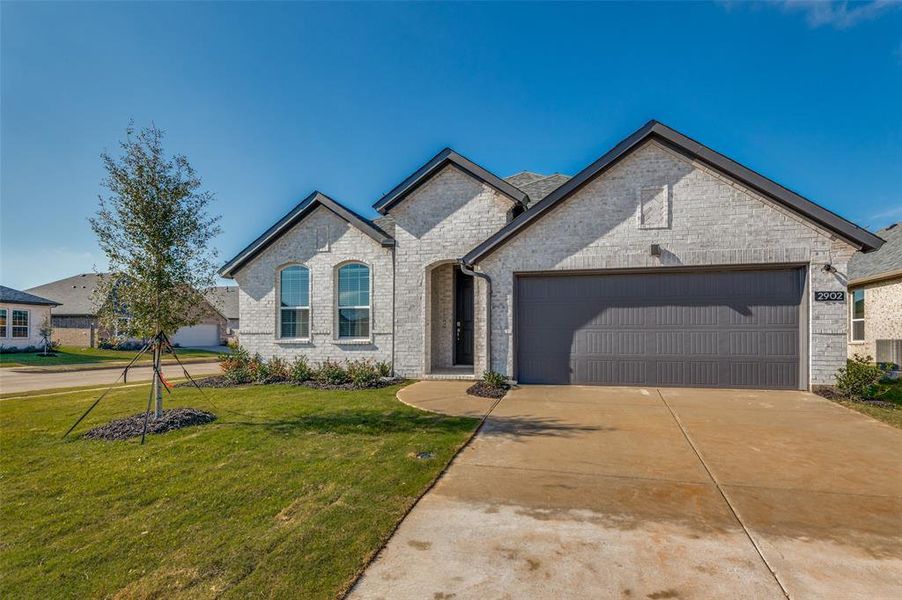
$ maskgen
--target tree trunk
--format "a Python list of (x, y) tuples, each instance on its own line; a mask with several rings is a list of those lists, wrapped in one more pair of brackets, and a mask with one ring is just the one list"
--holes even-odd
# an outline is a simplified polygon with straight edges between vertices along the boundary
[(161, 342), (158, 338), (154, 345), (153, 359), (154, 369), (153, 383), (154, 391), (154, 395), (156, 399), (156, 405), (155, 416), (158, 418), (162, 416), (163, 406), (163, 400), (161, 374), (161, 361), (162, 347)]

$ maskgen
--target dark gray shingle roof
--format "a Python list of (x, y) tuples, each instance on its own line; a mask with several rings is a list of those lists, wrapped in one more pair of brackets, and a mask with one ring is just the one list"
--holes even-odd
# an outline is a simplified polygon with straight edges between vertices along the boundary
[(59, 306), (59, 303), (45, 298), (22, 291), (0, 285), (0, 302), (4, 302), (20, 304), (37, 305)]
[(540, 179), (521, 186), (521, 189), (529, 195), (531, 205), (541, 200), (569, 180), (571, 177), (557, 173), (552, 175), (544, 177)]
[(204, 295), (208, 302), (218, 310), (222, 315), (228, 319), (239, 319), (239, 311), (238, 286), (217, 286), (207, 290)]
[(857, 252), (849, 262), (848, 272), (850, 281), (866, 279), (871, 279), (896, 272), (902, 271), (902, 223), (897, 223), (879, 231), (875, 234), (886, 241), (880, 249), (867, 253)]
[(85, 273), (66, 278), (46, 284), (28, 289), (27, 291), (60, 303), (61, 307), (53, 312), (57, 315), (95, 315), (98, 309), (93, 299), (94, 291), (98, 287), (100, 275), (93, 273)]

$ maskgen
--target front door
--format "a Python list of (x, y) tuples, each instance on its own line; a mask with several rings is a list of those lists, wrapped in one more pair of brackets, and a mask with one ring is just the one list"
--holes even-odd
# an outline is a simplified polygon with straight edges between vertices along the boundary
[(465, 274), (458, 267), (455, 271), (455, 292), (454, 365), (473, 365), (474, 333), (474, 290), (473, 277)]

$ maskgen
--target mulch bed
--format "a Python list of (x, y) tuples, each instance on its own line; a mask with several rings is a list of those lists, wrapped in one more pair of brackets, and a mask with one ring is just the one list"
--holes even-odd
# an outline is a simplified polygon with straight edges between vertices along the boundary
[[(291, 382), (267, 382), (263, 384), (255, 382), (244, 384), (234, 383), (230, 381), (223, 375), (218, 375), (196, 380), (198, 385), (203, 388), (222, 388), (237, 387), (247, 385), (263, 385), (273, 383), (280, 383), (316, 389), (327, 390), (343, 390), (348, 391), (362, 389), (373, 389), (387, 387), (403, 381), (403, 378), (382, 378), (378, 380), (371, 385), (364, 387), (359, 387), (352, 383), (342, 384), (331, 384), (312, 381), (308, 381), (298, 384), (294, 384)], [(190, 381), (176, 383), (173, 387), (195, 387)]]
[[(193, 408), (177, 408), (175, 409), (164, 410), (160, 418), (156, 418), (152, 413), (147, 420), (147, 434), (158, 434), (186, 427), (205, 424), (213, 421), (217, 418), (214, 414)], [(102, 426), (90, 430), (83, 436), (90, 439), (107, 440), (124, 440), (141, 436), (144, 429), (146, 413), (139, 413), (127, 418), (112, 421)]]
[(889, 409), (895, 409), (899, 407), (894, 403), (886, 401), (873, 399), (871, 400), (854, 400), (842, 394), (834, 386), (816, 386), (811, 389), (814, 393), (830, 400), (851, 402)]
[(499, 387), (490, 386), (480, 380), (466, 390), (469, 395), (488, 398), (499, 399), (505, 395), (509, 389), (509, 386)]

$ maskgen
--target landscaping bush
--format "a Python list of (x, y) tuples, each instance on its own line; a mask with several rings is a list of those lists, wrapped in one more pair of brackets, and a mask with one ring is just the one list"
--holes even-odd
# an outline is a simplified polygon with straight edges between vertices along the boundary
[(347, 364), (347, 373), (350, 380), (356, 387), (364, 388), (373, 386), (381, 377), (379, 368), (373, 363), (367, 360), (361, 360), (357, 361), (349, 361)]
[(486, 385), (493, 388), (499, 389), (507, 387), (506, 378), (503, 374), (493, 371), (485, 371), (482, 376), (482, 382)]
[(390, 377), (392, 373), (392, 367), (391, 363), (385, 361), (381, 361), (376, 363), (376, 368), (378, 369), (380, 377)]
[(265, 383), (269, 376), (269, 368), (267, 362), (263, 359), (259, 353), (255, 353), (248, 362), (247, 367), (252, 380), (259, 383)]
[(220, 366), (227, 381), (233, 384), (244, 384), (249, 383), (255, 379), (249, 369), (249, 364), (251, 359), (247, 350), (239, 346), (235, 348), (231, 354), (224, 354), (220, 356)]
[(863, 357), (855, 353), (852, 358), (847, 360), (846, 366), (839, 369), (835, 377), (837, 390), (845, 396), (852, 400), (859, 401), (872, 399), (878, 388), (878, 384), (886, 374), (885, 369), (873, 363), (872, 356)]
[(289, 379), (292, 383), (300, 384), (313, 378), (314, 373), (306, 358), (302, 356), (297, 356), (290, 366)]
[(332, 385), (340, 385), (348, 383), (350, 380), (347, 369), (339, 362), (326, 359), (318, 366), (314, 375), (314, 380), (320, 383)]
[(266, 367), (268, 374), (266, 379), (266, 383), (282, 383), (290, 380), (290, 371), (288, 363), (283, 359), (279, 357), (274, 357), (267, 363)]

